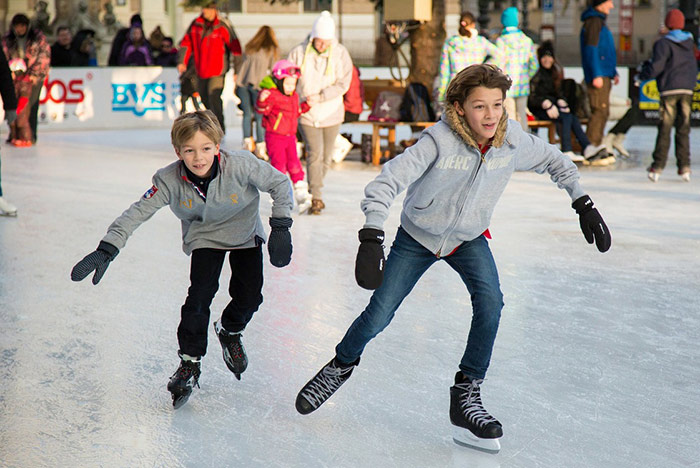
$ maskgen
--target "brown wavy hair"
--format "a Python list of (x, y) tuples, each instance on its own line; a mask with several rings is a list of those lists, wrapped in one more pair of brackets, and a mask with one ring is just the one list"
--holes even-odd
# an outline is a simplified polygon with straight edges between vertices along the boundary
[(498, 88), (502, 90), (504, 100), (507, 91), (511, 86), (512, 82), (511, 78), (504, 74), (501, 69), (491, 64), (475, 64), (467, 67), (460, 71), (450, 82), (447, 88), (445, 98), (446, 103), (452, 104), (455, 102), (462, 104), (468, 97), (475, 88), (481, 86), (492, 89)]
[(272, 53), (277, 61), (279, 57), (279, 46), (274, 30), (269, 26), (265, 25), (260, 27), (252, 39), (251, 39), (246, 43), (244, 48), (245, 54), (250, 55), (255, 53), (262, 49)]
[(462, 36), (465, 36), (471, 39), (472, 32), (468, 29), (463, 26), (461, 22), (465, 22), (467, 25), (471, 24), (475, 24), (476, 19), (472, 13), (467, 11), (468, 12), (463, 12), (460, 16), (458, 33)]

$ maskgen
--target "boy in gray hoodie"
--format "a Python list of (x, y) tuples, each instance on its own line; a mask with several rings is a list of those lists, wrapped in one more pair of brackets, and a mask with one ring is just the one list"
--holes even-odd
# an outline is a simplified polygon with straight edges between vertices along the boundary
[(247, 367), (248, 361), (241, 339), (242, 332), (262, 302), (262, 245), (265, 241), (265, 233), (259, 214), (259, 191), (269, 192), (273, 200), (268, 249), (271, 263), (277, 267), (287, 266), (291, 259), (292, 247), (289, 229), (293, 223), (290, 215), (293, 205), (291, 187), (286, 176), (247, 151), (219, 151), (223, 132), (214, 114), (207, 109), (182, 115), (175, 120), (171, 133), (171, 140), (179, 160), (157, 171), (153, 178), (151, 188), (110, 225), (98, 248), (76, 264), (71, 273), (72, 281), (80, 281), (94, 271), (92, 282), (96, 285), (135, 229), (153, 216), (157, 210), (167, 205), (181, 221), (184, 253), (191, 256), (190, 284), (186, 301), (181, 309), (181, 320), (177, 333), (181, 363), (166, 387), (172, 394), (174, 408), (179, 408), (187, 401), (201, 374), (201, 358), (206, 352), (210, 305), (218, 289), (218, 281), (227, 252), (232, 272), (229, 288), (231, 300), (214, 326), (223, 349), (223, 356), (228, 368), (240, 379), (240, 375)]
[[(606, 252), (611, 244), (611, 236), (601, 216), (579, 184), (579, 174), (575, 165), (555, 147), (524, 131), (518, 123), (507, 118), (502, 105), (512, 80), (495, 66), (480, 64), (465, 68), (450, 82), (446, 94), (446, 110), (439, 122), (424, 132), (418, 142), (384, 166), (380, 175), (367, 185), (361, 206), (367, 220), (359, 233), (360, 244), (356, 260), (356, 280), (361, 287), (376, 290), (366, 308), (350, 327), (336, 349), (336, 356), (297, 394), (296, 409), (304, 415), (317, 409), (349, 378), (367, 343), (389, 324), (399, 306), (425, 271), (438, 260), (444, 260), (459, 274), (470, 292), (473, 312), (468, 342), (451, 390), (450, 420), (455, 427), (454, 441), (494, 452), (500, 450), (501, 424), (483, 408), (480, 396), (480, 386), (487, 371), (503, 305), (497, 269), (488, 244), (490, 217), (513, 171), (547, 172), (556, 184), (567, 191), (579, 216), (581, 229), (588, 243), (595, 242), (599, 251)], [(399, 228), (384, 269), (383, 226), (394, 198), (407, 188)]]

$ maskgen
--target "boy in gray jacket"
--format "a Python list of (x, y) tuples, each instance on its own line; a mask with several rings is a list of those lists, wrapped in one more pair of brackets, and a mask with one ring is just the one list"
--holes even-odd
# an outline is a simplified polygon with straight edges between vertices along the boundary
[[(455, 427), (454, 441), (494, 452), (500, 450), (501, 424), (483, 408), (480, 396), (480, 386), (487, 371), (503, 305), (497, 269), (488, 244), (490, 217), (513, 171), (529, 170), (550, 174), (552, 180), (567, 191), (580, 218), (580, 226), (588, 243), (595, 243), (602, 253), (611, 246), (611, 236), (600, 215), (578, 183), (579, 175), (575, 165), (555, 147), (524, 131), (518, 123), (507, 118), (502, 105), (512, 80), (495, 66), (479, 64), (465, 68), (450, 82), (446, 94), (446, 109), (440, 122), (424, 132), (418, 142), (404, 153), (386, 164), (378, 177), (367, 185), (361, 206), (367, 220), (359, 233), (360, 244), (356, 261), (355, 278), (361, 287), (376, 290), (366, 308), (350, 327), (336, 349), (336, 356), (297, 394), (296, 409), (304, 415), (314, 411), (349, 378), (367, 343), (389, 324), (399, 306), (425, 271), (442, 258), (459, 274), (470, 292), (473, 312), (468, 342), (451, 390), (450, 420)], [(384, 269), (383, 226), (394, 198), (407, 187), (407, 192), (401, 216), (401, 223)]]
[(96, 285), (135, 229), (150, 218), (159, 209), (167, 205), (181, 221), (184, 253), (191, 256), (190, 284), (186, 301), (181, 309), (181, 320), (177, 332), (179, 347), (180, 365), (169, 381), (167, 389), (172, 393), (174, 407), (179, 408), (187, 401), (201, 374), (201, 358), (206, 352), (210, 305), (218, 288), (218, 281), (227, 251), (232, 272), (229, 288), (231, 300), (214, 326), (222, 346), (224, 361), (238, 379), (249, 363), (241, 339), (242, 332), (262, 302), (262, 245), (265, 241), (265, 233), (259, 214), (259, 191), (269, 192), (273, 200), (268, 249), (271, 263), (277, 267), (287, 266), (291, 259), (292, 247), (289, 229), (292, 224), (290, 215), (293, 205), (291, 187), (286, 176), (246, 151), (219, 151), (223, 132), (214, 114), (206, 110), (184, 114), (175, 120), (171, 133), (171, 140), (179, 160), (157, 171), (153, 178), (151, 188), (110, 225), (98, 248), (76, 264), (71, 273), (72, 281), (80, 281), (95, 270), (92, 282)]

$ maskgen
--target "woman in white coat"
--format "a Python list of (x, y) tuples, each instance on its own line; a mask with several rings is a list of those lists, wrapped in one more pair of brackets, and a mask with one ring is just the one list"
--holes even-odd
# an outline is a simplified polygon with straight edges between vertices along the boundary
[(348, 91), (352, 77), (352, 61), (346, 48), (337, 41), (335, 33), (335, 22), (328, 11), (324, 11), (314, 22), (311, 33), (307, 39), (290, 51), (288, 59), (299, 66), (301, 70), (301, 77), (296, 88), (302, 99), (306, 99), (312, 109), (300, 117), (300, 128), (306, 147), (307, 174), (312, 203), (308, 213), (318, 215), (325, 206), (322, 200), (323, 179), (330, 165), (335, 140), (339, 133), (340, 126), (344, 119), (344, 110), (343, 95)]

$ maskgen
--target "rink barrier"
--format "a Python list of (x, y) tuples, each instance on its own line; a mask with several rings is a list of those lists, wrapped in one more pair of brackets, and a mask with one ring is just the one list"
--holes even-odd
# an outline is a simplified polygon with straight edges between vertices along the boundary
[[(158, 128), (170, 128), (173, 120), (180, 114), (180, 84), (177, 69), (169, 67), (66, 67), (51, 69), (41, 91), (38, 120), (40, 132), (47, 130), (68, 130)], [(233, 71), (229, 70), (226, 76), (223, 93), (224, 117), (227, 122), (235, 122), (238, 100), (234, 93)], [(187, 110), (195, 110), (190, 101)]]

